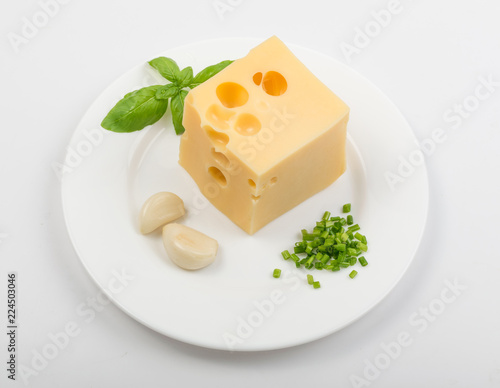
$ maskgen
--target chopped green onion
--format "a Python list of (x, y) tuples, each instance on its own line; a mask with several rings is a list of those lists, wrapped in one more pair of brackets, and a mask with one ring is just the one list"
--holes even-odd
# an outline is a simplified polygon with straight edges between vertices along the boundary
[(315, 260), (316, 256), (317, 255), (314, 255), (310, 256), (307, 260), (305, 264), (307, 266), (311, 265), (314, 260)]
[(358, 242), (357, 245), (358, 248), (364, 252), (367, 252), (368, 248), (367, 245), (360, 242)]
[(308, 233), (304, 235), (303, 236), (304, 241), (313, 241), (316, 236), (314, 234), (310, 234)]
[(295, 255), (297, 253), (304, 253), (305, 251), (305, 249), (303, 245), (298, 245), (294, 247), (294, 251)]
[(364, 235), (362, 235), (358, 232), (357, 231), (354, 235), (354, 237), (360, 241), (362, 240), (363, 236)]
[(334, 248), (338, 250), (339, 251), (345, 251), (346, 249), (346, 245), (344, 244), (337, 244), (333, 246), (335, 247)]
[(334, 241), (334, 239), (332, 238), (327, 238), (326, 240), (325, 238), (324, 246), (328, 246), (333, 245)]
[(350, 278), (353, 279), (355, 278), (358, 273), (356, 270), (353, 270), (349, 275)]
[(281, 253), (284, 259), (287, 260), (291, 258), (291, 255), (288, 250), (286, 250)]
[(330, 256), (326, 254), (324, 255), (323, 256), (320, 261), (323, 265), (325, 265), (329, 262), (327, 261), (330, 261)]
[(351, 226), (347, 229), (349, 234), (350, 233), (351, 233), (356, 231), (360, 229), (359, 225), (357, 224)]
[(321, 246), (317, 246), (319, 247), (317, 248), (319, 252), (324, 253), (326, 252), (327, 247), (323, 246), (325, 245), (319, 245)]
[[(361, 227), (357, 224), (353, 225), (354, 219), (352, 215), (348, 214), (345, 218), (340, 216), (332, 217), (330, 212), (325, 211), (322, 217), (311, 230), (301, 229), (302, 240), (295, 243), (292, 255), (288, 250), (281, 252), (283, 259), (293, 261), (297, 268), (305, 267), (308, 270), (327, 270), (336, 271), (356, 265), (358, 261), (363, 267), (369, 264), (363, 256), (359, 256), (368, 249), (367, 240), (365, 236), (357, 232)], [(307, 275), (308, 283), (313, 285), (315, 289), (320, 287), (319, 281), (314, 281), (312, 275)], [(343, 206), (343, 213), (350, 213), (352, 204), (348, 203)], [(277, 278), (281, 276), (281, 270), (275, 269), (272, 275)], [(353, 270), (349, 275), (352, 279), (357, 275), (357, 271)], [(301, 258), (297, 254), (306, 254)]]
[(356, 249), (352, 248), (347, 248), (347, 255), (354, 256), (356, 255)]

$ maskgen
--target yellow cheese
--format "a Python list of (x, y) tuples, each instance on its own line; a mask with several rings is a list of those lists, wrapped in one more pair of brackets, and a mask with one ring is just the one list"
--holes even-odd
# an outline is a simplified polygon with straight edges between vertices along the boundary
[(212, 78), (190, 91), (185, 100), (183, 124), (186, 130), (181, 139), (180, 150), (180, 163), (196, 182), (202, 192), (213, 205), (249, 234), (253, 234), (268, 223), (334, 182), (345, 170), (345, 149), (346, 129), (349, 113), (349, 107), (311, 73), (277, 37), (272, 37), (250, 51), (246, 57), (237, 60)]

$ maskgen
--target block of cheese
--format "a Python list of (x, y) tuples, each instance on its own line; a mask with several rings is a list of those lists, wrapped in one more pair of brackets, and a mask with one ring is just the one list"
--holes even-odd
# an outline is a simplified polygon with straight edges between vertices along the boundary
[(237, 225), (251, 235), (273, 220), (331, 184), (346, 170), (345, 151), (346, 129), (349, 113), (349, 107), (306, 68), (278, 37), (272, 37), (250, 51), (246, 57), (237, 60), (215, 76), (190, 91), (185, 100), (183, 124), (186, 130), (181, 139), (179, 164), (189, 173), (208, 200)]

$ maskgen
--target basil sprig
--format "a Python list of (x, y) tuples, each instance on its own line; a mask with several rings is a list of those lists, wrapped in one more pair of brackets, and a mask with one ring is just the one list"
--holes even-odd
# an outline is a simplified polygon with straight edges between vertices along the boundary
[(111, 109), (100, 125), (107, 130), (118, 132), (132, 132), (140, 130), (149, 125), (156, 123), (166, 112), (170, 101), (170, 106), (174, 128), (177, 135), (182, 134), (185, 130), (182, 124), (184, 105), (184, 101), (189, 89), (196, 87), (216, 74), (233, 62), (230, 59), (205, 68), (193, 77), (193, 69), (189, 66), (181, 70), (173, 59), (165, 57), (158, 57), (148, 63), (159, 72), (164, 78), (171, 82), (164, 85), (153, 85), (128, 93)]

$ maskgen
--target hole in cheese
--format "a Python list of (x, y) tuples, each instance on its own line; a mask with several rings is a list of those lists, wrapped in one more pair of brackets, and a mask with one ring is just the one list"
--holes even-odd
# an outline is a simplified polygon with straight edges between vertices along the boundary
[(265, 92), (270, 95), (274, 96), (278, 96), (282, 95), (286, 92), (287, 88), (287, 82), (285, 78), (279, 73), (274, 71), (270, 71), (265, 74), (262, 84), (262, 87)]
[(223, 130), (229, 129), (229, 121), (234, 114), (234, 112), (229, 111), (221, 107), (217, 104), (212, 104), (208, 109), (206, 113), (206, 118), (213, 126)]
[(210, 150), (212, 151), (212, 155), (217, 162), (224, 168), (228, 169), (229, 168), (231, 164), (228, 158), (223, 153), (215, 151), (214, 147)]
[(205, 126), (204, 128), (210, 139), (215, 146), (224, 150), (229, 141), (229, 137), (226, 134), (216, 131), (212, 128), (208, 126)]
[(256, 196), (252, 194), (251, 197), (253, 201), (258, 201), (260, 199), (261, 195), (258, 195)]
[(278, 178), (277, 177), (273, 177), (272, 179), (271, 177), (270, 184), (273, 185), (277, 182)]
[(216, 94), (219, 100), (226, 108), (230, 108), (239, 107), (243, 105), (248, 101), (249, 95), (246, 89), (242, 86), (236, 83), (232, 82), (226, 82), (219, 85), (216, 90)]
[(209, 173), (212, 177), (219, 185), (224, 187), (225, 186), (227, 185), (227, 181), (226, 178), (220, 169), (216, 168), (218, 167), (211, 166), (208, 170)]
[(261, 123), (259, 119), (255, 116), (251, 114), (247, 113), (242, 113), (244, 114), (239, 115), (235, 124), (234, 129), (240, 134), (244, 136), (249, 136), (257, 134), (261, 129)]
[(252, 179), (248, 179), (248, 184), (249, 182), (250, 187), (255, 188), (256, 188), (256, 184)]
[(254, 74), (253, 78), (253, 82), (257, 85), (259, 86), (261, 84), (262, 80), (262, 73), (260, 72), (258, 72)]

